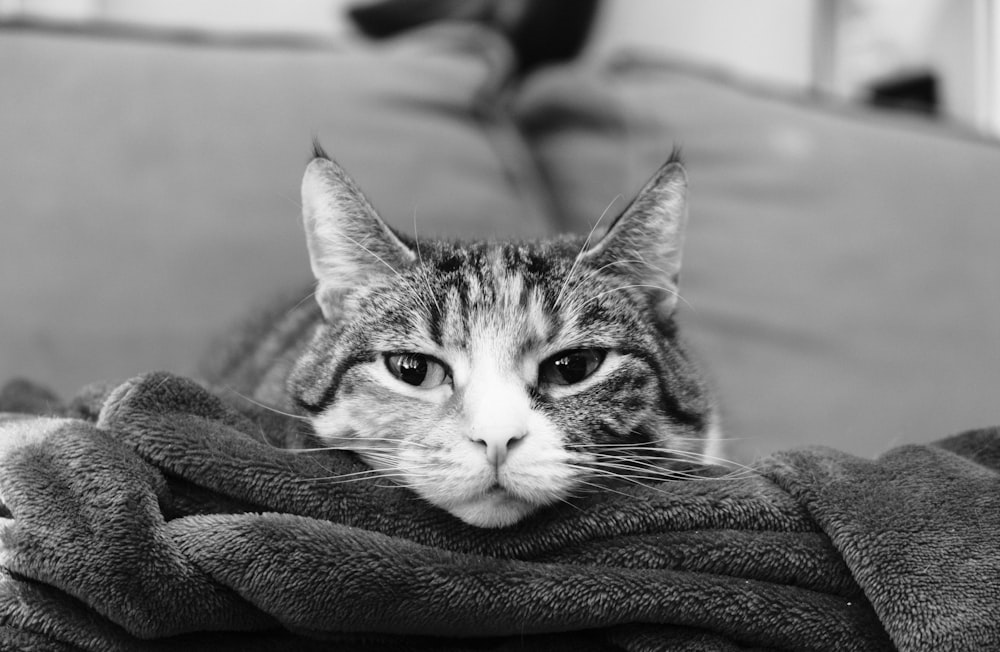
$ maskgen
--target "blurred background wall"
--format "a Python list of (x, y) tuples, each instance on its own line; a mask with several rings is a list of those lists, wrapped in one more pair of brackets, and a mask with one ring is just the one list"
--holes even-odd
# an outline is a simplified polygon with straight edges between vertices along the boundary
[(63, 20), (102, 20), (127, 22), (160, 27), (183, 27), (229, 31), (280, 32), (328, 34), (344, 28), (342, 7), (348, 3), (343, 0), (138, 0), (0, 0), (0, 11), (6, 17), (19, 16)]
[[(933, 114), (987, 133), (1000, 135), (1000, 17), (997, 0), (724, 0), (604, 0), (586, 53), (593, 57), (630, 47), (651, 50), (728, 70), (751, 79), (780, 86)], [(28, 17), (73, 21), (109, 21), (150, 26), (250, 33), (281, 33), (344, 37), (352, 32), (343, 12), (347, 6), (366, 4), (353, 0), (21, 0), (0, 0), (0, 19)], [(512, 0), (512, 6), (526, 0)]]

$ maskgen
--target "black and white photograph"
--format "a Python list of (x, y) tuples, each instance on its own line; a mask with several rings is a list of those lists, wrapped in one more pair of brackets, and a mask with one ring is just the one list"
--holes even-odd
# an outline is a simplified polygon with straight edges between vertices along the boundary
[(0, 649), (31, 652), (249, 651), (984, 652), (1000, 650), (1000, 0), (0, 0)]

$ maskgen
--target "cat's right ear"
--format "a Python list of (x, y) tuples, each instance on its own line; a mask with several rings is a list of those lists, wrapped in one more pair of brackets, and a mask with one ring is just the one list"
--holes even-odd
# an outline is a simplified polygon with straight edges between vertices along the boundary
[(327, 320), (340, 312), (345, 295), (353, 289), (369, 283), (380, 275), (393, 275), (416, 260), (416, 254), (386, 225), (354, 182), (339, 165), (318, 151), (316, 157), (307, 166), (301, 187), (303, 218), (311, 266), (318, 285), (316, 297)]
[(654, 308), (662, 318), (669, 319), (675, 310), (679, 296), (677, 289), (685, 227), (687, 218), (687, 177), (676, 149), (667, 161), (647, 183), (599, 242), (582, 254), (581, 260), (594, 267), (624, 276), (632, 286), (644, 290)]

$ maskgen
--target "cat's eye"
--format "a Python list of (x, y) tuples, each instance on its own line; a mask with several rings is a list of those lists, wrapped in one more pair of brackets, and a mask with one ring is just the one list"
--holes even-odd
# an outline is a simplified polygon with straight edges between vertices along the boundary
[(394, 353), (384, 355), (385, 364), (388, 370), (394, 377), (407, 384), (425, 389), (437, 387), (449, 381), (450, 377), (444, 364), (430, 356), (418, 353)]
[(551, 357), (541, 364), (539, 370), (539, 378), (540, 382), (558, 385), (571, 385), (581, 382), (596, 372), (605, 359), (606, 352), (599, 349), (575, 349), (561, 352)]

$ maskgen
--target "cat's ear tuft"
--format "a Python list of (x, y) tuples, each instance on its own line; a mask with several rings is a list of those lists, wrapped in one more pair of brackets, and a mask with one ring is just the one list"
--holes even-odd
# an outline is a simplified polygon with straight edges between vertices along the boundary
[(609, 229), (602, 239), (583, 254), (583, 261), (596, 268), (604, 268), (608, 273), (622, 276), (630, 283), (646, 291), (658, 312), (665, 318), (673, 314), (678, 302), (678, 284), (687, 214), (687, 177), (676, 148), (668, 160), (647, 183)]
[(305, 172), (301, 187), (303, 218), (311, 266), (318, 284), (317, 299), (326, 317), (330, 319), (341, 310), (343, 299), (350, 291), (382, 276), (396, 274), (416, 259), (416, 254), (386, 225), (354, 182), (339, 165), (322, 154), (312, 159)]
[(318, 137), (314, 137), (312, 144), (312, 159), (320, 158), (321, 159), (331, 160), (330, 156), (326, 152), (319, 141)]

